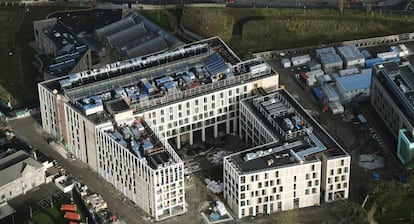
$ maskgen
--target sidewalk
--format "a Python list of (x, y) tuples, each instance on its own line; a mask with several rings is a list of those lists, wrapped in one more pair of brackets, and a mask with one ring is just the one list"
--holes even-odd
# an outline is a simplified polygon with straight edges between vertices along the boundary
[(368, 213), (368, 220), (370, 224), (377, 224), (377, 223), (374, 218), (375, 213), (377, 208), (377, 204), (375, 202)]

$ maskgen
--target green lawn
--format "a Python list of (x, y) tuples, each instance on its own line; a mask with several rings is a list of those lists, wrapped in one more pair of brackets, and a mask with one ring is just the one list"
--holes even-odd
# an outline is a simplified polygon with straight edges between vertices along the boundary
[(163, 29), (167, 31), (173, 31), (168, 21), (168, 17), (167, 16), (164, 12), (160, 11), (156, 10), (158, 11), (142, 11), (141, 13), (147, 18), (159, 26)]
[(49, 6), (35, 7), (30, 7), (27, 9), (24, 7), (0, 7), (0, 50), (0, 65), (2, 68), (0, 71), (0, 100), (11, 101), (14, 107), (21, 107), (32, 104), (38, 99), (37, 90), (37, 83), (38, 73), (37, 68), (33, 65), (35, 50), (30, 46), (34, 45), (33, 21), (44, 19), (50, 13), (54, 11), (68, 9), (65, 7), (53, 7)]
[[(54, 203), (54, 207), (52, 208), (49, 207), (42, 211), (34, 215), (32, 221), (34, 221), (38, 223), (39, 224), (49, 224), (49, 223), (53, 224), (53, 220), (57, 221), (58, 222), (54, 224), (61, 224), (69, 222), (64, 218), (64, 212), (61, 212), (60, 209), (61, 204), (70, 204), (70, 199), (66, 199), (66, 200), (60, 202)], [(81, 214), (81, 222), (85, 222), (86, 220), (86, 213), (87, 211), (82, 210), (81, 202), (79, 198), (74, 195), (74, 200), (77, 205), (77, 213)], [(51, 219), (50, 216), (54, 218)]]
[(50, 218), (44, 213), (39, 213), (32, 217), (34, 218), (31, 220), (35, 222), (33, 223), (40, 224), (54, 224)]
[[(414, 216), (414, 195), (410, 194), (412, 195), (407, 195), (404, 199), (401, 205), (397, 208), (393, 210), (388, 211), (383, 214), (382, 214), (380, 209), (378, 209), (375, 215), (375, 219), (381, 224), (396, 223), (410, 223), (408, 218), (410, 218), (412, 214), (413, 218)], [(406, 222), (402, 220), (407, 219)]]
[[(260, 51), (314, 45), (363, 38), (394, 34), (414, 31), (414, 17), (403, 15), (381, 13), (373, 14), (368, 14), (362, 11), (345, 10), (341, 16), (337, 10), (319, 9), (246, 9), (224, 8), (186, 8), (184, 18), (182, 19), (183, 25), (194, 32), (206, 37), (219, 36), (234, 49), (236, 53), (243, 54)], [(253, 20), (245, 23), (242, 36), (233, 36), (232, 33), (234, 23), (242, 18), (250, 17), (252, 16), (259, 16), (263, 18), (262, 20)]]

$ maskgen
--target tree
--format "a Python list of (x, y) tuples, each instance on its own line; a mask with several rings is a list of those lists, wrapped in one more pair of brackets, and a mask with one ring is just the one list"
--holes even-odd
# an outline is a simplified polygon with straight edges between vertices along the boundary
[(372, 196), (379, 207), (389, 209), (393, 209), (397, 207), (402, 201), (402, 200), (407, 193), (407, 189), (403, 186), (403, 184), (397, 181), (391, 180), (392, 181), (383, 180), (379, 180), (375, 185), (371, 195)]
[(296, 210), (290, 210), (286, 211), (278, 212), (275, 214), (275, 216), (274, 220), (276, 224), (294, 224), (299, 222), (298, 211)]
[(357, 203), (352, 201), (349, 201), (345, 203), (343, 208), (344, 212), (345, 216), (346, 214), (347, 219), (346, 223), (349, 224), (368, 224), (367, 212), (361, 205)]

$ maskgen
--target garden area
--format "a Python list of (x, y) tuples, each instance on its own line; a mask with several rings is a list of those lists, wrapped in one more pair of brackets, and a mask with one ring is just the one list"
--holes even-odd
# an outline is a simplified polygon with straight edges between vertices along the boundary
[[(219, 36), (234, 49), (237, 53), (242, 55), (260, 51), (314, 45), (318, 45), (324, 43), (331, 43), (348, 40), (402, 33), (414, 31), (414, 19), (412, 16), (383, 13), (368, 13), (363, 11), (351, 10), (344, 10), (342, 14), (333, 9), (248, 9), (226, 8), (186, 8), (182, 22), (185, 27), (192, 31), (205, 37)], [(233, 26), (236, 22), (237, 26)]]
[[(53, 207), (46, 208), (39, 212), (33, 215), (33, 218), (26, 223), (28, 223), (33, 222), (31, 223), (40, 224), (62, 224), (70, 222), (68, 220), (64, 218), (65, 212), (60, 210), (62, 204), (70, 204), (71, 202), (69, 198), (65, 198), (63, 201), (57, 202), (53, 205)], [(77, 206), (76, 213), (80, 213), (80, 221), (85, 223), (86, 219), (86, 211), (82, 210), (82, 208), (81, 203), (82, 203), (78, 197), (74, 197), (74, 201)]]

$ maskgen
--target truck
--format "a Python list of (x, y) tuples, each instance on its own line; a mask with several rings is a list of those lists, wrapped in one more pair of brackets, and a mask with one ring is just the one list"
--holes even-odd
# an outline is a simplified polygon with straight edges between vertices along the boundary
[(320, 88), (317, 87), (313, 87), (312, 90), (312, 92), (315, 97), (318, 101), (323, 102), (324, 98), (324, 95), (320, 89)]

